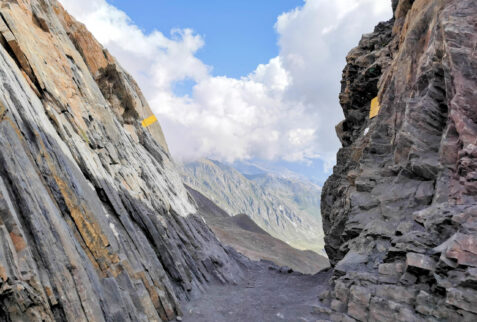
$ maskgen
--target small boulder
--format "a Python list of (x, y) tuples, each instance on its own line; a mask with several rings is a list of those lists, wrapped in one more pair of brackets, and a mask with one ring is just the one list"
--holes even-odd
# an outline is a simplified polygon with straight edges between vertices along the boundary
[(477, 291), (469, 289), (459, 288), (451, 288), (447, 290), (446, 297), (446, 303), (457, 307), (470, 312), (477, 313), (477, 305), (476, 307), (477, 299)]
[(426, 271), (434, 271), (436, 267), (436, 262), (430, 257), (426, 255), (414, 253), (407, 253), (406, 258), (406, 270), (415, 269)]
[(404, 271), (404, 264), (400, 262), (395, 262), (397, 263), (388, 263), (380, 264), (378, 268), (379, 273), (383, 275), (387, 275), (394, 276), (401, 275)]
[(465, 234), (457, 233), (448, 247), (445, 253), (446, 257), (457, 260), (460, 265), (463, 265), (477, 267), (477, 236)]

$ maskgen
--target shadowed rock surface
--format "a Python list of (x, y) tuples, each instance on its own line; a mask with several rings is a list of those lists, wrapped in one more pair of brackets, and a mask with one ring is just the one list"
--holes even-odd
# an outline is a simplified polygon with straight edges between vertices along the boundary
[(284, 242), (273, 237), (255, 224), (253, 220), (245, 214), (230, 216), (224, 211), (200, 193), (191, 188), (186, 186), (186, 187), (196, 201), (198, 206), (200, 216), (205, 219), (206, 223), (213, 231), (222, 244), (232, 247), (252, 260), (266, 260), (274, 262), (277, 266), (287, 266), (296, 271), (307, 274), (314, 274), (323, 269), (329, 266), (328, 259), (311, 251), (303, 251), (293, 248)]
[[(343, 79), (340, 100), (346, 119), (336, 127), (343, 146), (338, 155), (338, 163), (322, 192), (322, 209), (327, 253), (334, 267), (332, 291), (323, 297), (323, 303), (334, 309), (330, 319), (337, 321), (477, 321), (477, 54), (477, 3), (470, 0), (393, 0), (394, 17), (391, 21), (379, 24), (373, 33), (363, 36), (359, 45), (349, 53)], [(371, 100), (377, 96), (382, 105), (378, 117), (368, 119)]]

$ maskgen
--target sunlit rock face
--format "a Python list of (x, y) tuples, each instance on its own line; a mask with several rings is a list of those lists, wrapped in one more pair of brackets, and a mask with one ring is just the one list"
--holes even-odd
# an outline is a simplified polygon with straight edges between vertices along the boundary
[[(346, 119), (336, 127), (343, 146), (338, 155), (338, 163), (322, 192), (322, 212), (327, 253), (335, 268), (332, 291), (322, 298), (333, 307), (333, 320), (348, 321), (352, 318), (362, 321), (477, 321), (477, 167), (477, 58), (475, 50), (477, 41), (477, 7), (474, 0), (431, 1), (427, 0), (394, 0), (394, 19), (377, 26), (373, 33), (364, 36), (358, 46), (349, 53), (344, 71), (340, 99)], [(381, 106), (378, 116), (369, 119), (370, 101), (377, 96)]]
[(177, 302), (201, 291), (205, 282), (216, 279), (225, 283), (241, 276), (232, 252), (223, 248), (202, 220), (195, 217), (196, 207), (183, 185), (170, 158), (160, 125), (156, 122), (144, 128), (142, 121), (153, 114), (134, 81), (84, 27), (67, 14), (56, 0), (13, 0), (0, 2), (0, 294), (0, 321), (48, 321), (52, 320), (89, 321), (156, 321), (172, 319), (180, 312)]

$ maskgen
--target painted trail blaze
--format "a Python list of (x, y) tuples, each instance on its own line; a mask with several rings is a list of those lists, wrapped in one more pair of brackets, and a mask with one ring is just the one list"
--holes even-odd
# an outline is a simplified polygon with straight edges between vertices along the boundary
[(155, 115), (153, 115), (147, 118), (142, 121), (142, 125), (145, 129), (146, 128), (151, 125), (158, 121)]
[(378, 96), (371, 101), (371, 105), (370, 109), (369, 118), (371, 119), (378, 115), (380, 108), (380, 104)]

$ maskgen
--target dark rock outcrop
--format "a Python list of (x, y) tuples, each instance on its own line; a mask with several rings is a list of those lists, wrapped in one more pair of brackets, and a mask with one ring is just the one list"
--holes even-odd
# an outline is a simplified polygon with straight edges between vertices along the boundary
[(223, 247), (200, 217), (195, 216), (196, 206), (185, 189), (169, 155), (159, 123), (143, 128), (141, 121), (151, 116), (151, 111), (135, 82), (95, 40), (85, 28), (66, 13), (55, 0), (11, 0), (0, 3), (0, 321), (154, 321), (169, 320), (180, 314), (179, 301), (201, 292), (208, 281), (231, 282), (241, 277), (241, 270), (233, 252)]
[[(391, 21), (379, 24), (373, 33), (364, 36), (358, 47), (350, 52), (344, 72), (340, 100), (346, 118), (337, 128), (343, 146), (338, 155), (338, 163), (322, 192), (322, 212), (327, 253), (335, 269), (331, 291), (321, 297), (332, 308), (331, 319), (337, 321), (477, 321), (477, 169), (477, 4), (470, 0), (393, 0), (394, 17)], [(369, 119), (370, 102), (377, 95), (381, 108), (377, 117)]]

